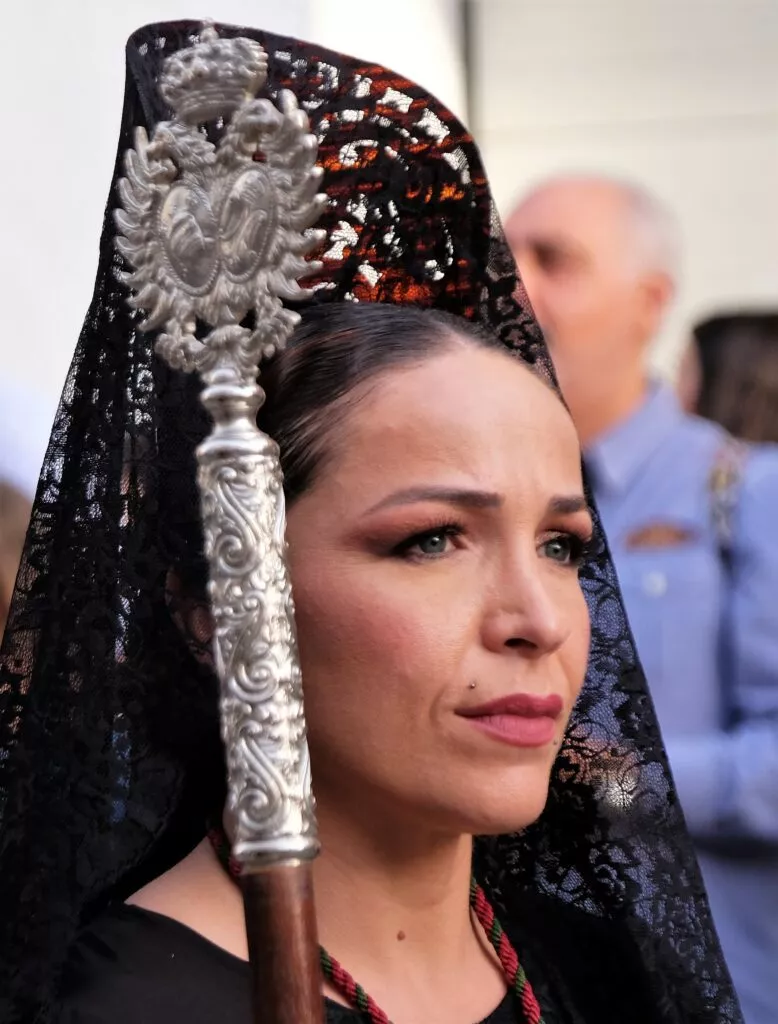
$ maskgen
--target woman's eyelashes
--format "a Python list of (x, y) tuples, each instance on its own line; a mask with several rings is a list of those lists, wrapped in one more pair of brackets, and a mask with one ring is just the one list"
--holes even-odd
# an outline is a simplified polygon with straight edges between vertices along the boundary
[(448, 554), (456, 548), (455, 539), (463, 534), (463, 528), (459, 523), (448, 522), (412, 534), (395, 546), (392, 553), (396, 556), (413, 561), (425, 561), (438, 559)]
[[(425, 561), (441, 559), (463, 545), (456, 540), (463, 537), (466, 529), (458, 522), (444, 522), (423, 530), (414, 532), (392, 547), (391, 552), (393, 556), (412, 561)], [(586, 562), (592, 552), (592, 537), (588, 534), (560, 530), (542, 539), (536, 548), (541, 556), (566, 567), (577, 569)]]
[(539, 548), (544, 557), (548, 558), (563, 566), (578, 569), (588, 560), (592, 553), (592, 537), (561, 531), (543, 540)]

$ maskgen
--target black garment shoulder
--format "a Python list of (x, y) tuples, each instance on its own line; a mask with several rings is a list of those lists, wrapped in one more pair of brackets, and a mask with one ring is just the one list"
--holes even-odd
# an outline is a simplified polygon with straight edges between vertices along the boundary
[[(248, 965), (176, 921), (135, 907), (116, 904), (84, 930), (71, 956), (62, 991), (59, 1024), (213, 1024), (214, 1020), (238, 1024), (251, 1021)], [(327, 999), (326, 1004), (326, 1024), (363, 1024), (364, 1017)], [(482, 1024), (516, 1024), (517, 1016), (511, 995)]]
[[(110, 908), (84, 930), (71, 955), (62, 991), (62, 1011), (58, 1024), (211, 1024), (215, 1019), (232, 1022), (250, 1021), (248, 965), (175, 920), (120, 903)], [(626, 929), (622, 932), (618, 925), (534, 894), (517, 898), (505, 924), (542, 1007), (545, 1024), (661, 1024), (668, 1019), (650, 989), (651, 956), (649, 945), (638, 948)], [(481, 1024), (516, 1024), (521, 1018), (510, 994)], [(327, 1000), (326, 1024), (363, 1024), (361, 1015)]]
[[(657, 952), (647, 932), (639, 945), (635, 938), (634, 920), (630, 928), (562, 903), (558, 898), (543, 897), (535, 893), (516, 893), (511, 901), (506, 928), (542, 1007), (545, 1024), (663, 1024), (678, 1017), (658, 1000), (651, 976), (656, 970)], [(671, 991), (674, 984), (680, 987), (689, 982), (680, 965), (676, 978), (664, 978), (664, 988)], [(667, 967), (670, 961), (665, 949), (661, 961)]]

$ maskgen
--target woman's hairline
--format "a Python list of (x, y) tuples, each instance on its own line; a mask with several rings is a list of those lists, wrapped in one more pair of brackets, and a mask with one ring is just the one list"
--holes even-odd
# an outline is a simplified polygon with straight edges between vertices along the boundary
[(538, 381), (566, 407), (554, 384), (511, 349), (486, 333), (468, 332), (466, 328), (470, 321), (463, 321), (464, 329), (460, 331), (449, 325), (431, 324), (432, 332), (439, 344), (430, 350), (377, 369), (347, 392), (336, 398), (321, 411), (327, 410), (327, 425), (318, 434), (313, 443), (316, 448), (315, 465), (304, 489), (287, 500), (289, 508), (298, 499), (312, 490), (319, 478), (320, 473), (326, 469), (334, 455), (332, 438), (338, 434), (339, 429), (350, 416), (389, 376), (412, 371), (437, 358), (442, 358), (458, 350), (475, 349), (488, 353), (492, 352), (508, 359)]

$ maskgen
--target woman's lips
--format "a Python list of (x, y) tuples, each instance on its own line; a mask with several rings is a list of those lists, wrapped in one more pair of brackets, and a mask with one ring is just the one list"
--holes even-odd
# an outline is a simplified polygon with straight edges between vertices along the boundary
[(467, 719), (474, 727), (500, 741), (518, 747), (544, 747), (553, 740), (557, 730), (557, 721), (563, 711), (564, 703), (559, 695), (538, 696), (530, 694), (514, 694), (475, 707), (459, 709), (456, 714)]

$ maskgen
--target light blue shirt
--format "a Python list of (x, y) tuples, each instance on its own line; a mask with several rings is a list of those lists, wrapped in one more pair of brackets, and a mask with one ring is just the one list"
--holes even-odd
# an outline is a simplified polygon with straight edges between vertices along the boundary
[[(682, 413), (671, 390), (658, 385), (631, 417), (590, 446), (585, 456), (615, 564), (629, 618), (656, 708), (684, 812), (696, 842), (716, 924), (748, 1024), (778, 1023), (778, 446), (755, 446), (748, 455), (737, 491), (731, 565), (725, 565), (711, 514), (710, 474), (726, 438), (717, 425)], [(647, 529), (666, 526), (665, 543), (646, 541)], [(728, 840), (727, 852), (711, 849), (711, 840)]]

